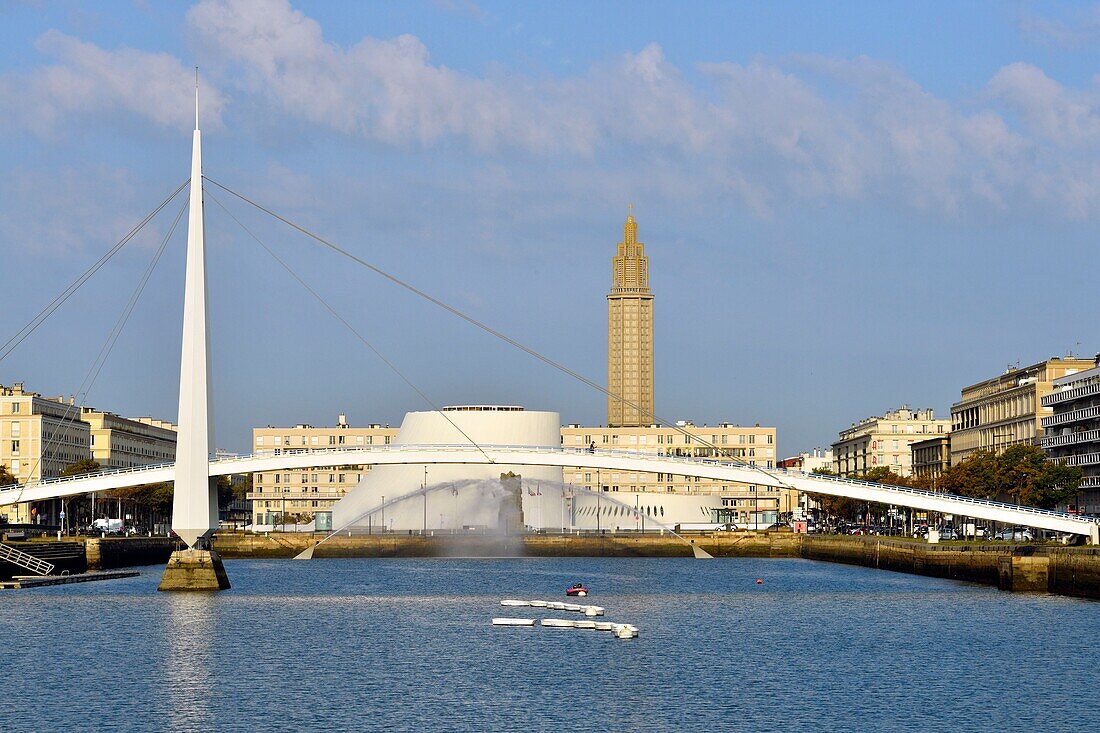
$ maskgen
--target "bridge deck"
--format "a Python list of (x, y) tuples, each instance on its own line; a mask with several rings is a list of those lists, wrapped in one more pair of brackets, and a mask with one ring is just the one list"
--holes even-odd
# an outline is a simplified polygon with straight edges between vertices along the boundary
[[(569, 468), (592, 468), (678, 474), (734, 483), (751, 484), (853, 498), (858, 500), (893, 505), (1090, 536), (1100, 542), (1100, 526), (1092, 520), (1058, 512), (896, 486), (776, 469), (764, 469), (740, 463), (614, 450), (489, 445), (478, 447), (467, 445), (398, 445), (312, 450), (284, 450), (210, 461), (210, 476), (344, 465), (499, 464), (503, 466), (539, 466)], [(0, 504), (39, 500), (173, 480), (174, 463), (51, 480), (0, 491)]]

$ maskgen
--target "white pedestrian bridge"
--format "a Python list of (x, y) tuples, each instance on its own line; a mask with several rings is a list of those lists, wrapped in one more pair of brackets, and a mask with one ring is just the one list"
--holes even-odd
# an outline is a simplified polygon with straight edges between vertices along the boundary
[[(1053, 511), (909, 488), (778, 469), (763, 469), (736, 462), (648, 454), (630, 451), (469, 444), (461, 445), (399, 445), (274, 451), (210, 460), (209, 476), (216, 476), (295, 469), (361, 465), (431, 465), (492, 464), (571, 468), (586, 468), (676, 474), (719, 481), (789, 489), (969, 517), (1009, 524), (1089, 536), (1095, 544), (1100, 544), (1100, 524), (1092, 520)], [(127, 469), (99, 472), (8, 487), (0, 492), (0, 505), (18, 502), (37, 501), (174, 480), (175, 462)]]

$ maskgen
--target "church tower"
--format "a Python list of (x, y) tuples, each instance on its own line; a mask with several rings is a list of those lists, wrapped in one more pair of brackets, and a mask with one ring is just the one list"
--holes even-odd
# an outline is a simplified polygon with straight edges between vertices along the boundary
[(623, 241), (619, 243), (613, 260), (612, 287), (608, 295), (608, 388), (612, 395), (608, 399), (608, 425), (612, 427), (649, 425), (654, 421), (653, 354), (653, 297), (648, 285), (648, 260), (644, 253), (644, 244), (637, 241), (637, 226), (631, 210), (624, 225)]

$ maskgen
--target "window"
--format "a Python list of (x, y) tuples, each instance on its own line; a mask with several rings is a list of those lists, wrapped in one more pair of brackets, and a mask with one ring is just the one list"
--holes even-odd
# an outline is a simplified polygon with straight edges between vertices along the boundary
[(328, 477), (328, 483), (330, 483), (330, 484), (335, 482), (335, 474), (329, 474)]
[(11, 414), (19, 414), (21, 407), (21, 403), (17, 401), (12, 403)]
[(256, 444), (256, 445), (260, 446), (264, 445), (264, 436), (257, 436), (255, 440)]
[(770, 445), (774, 443), (774, 438), (775, 436), (771, 434), (768, 434), (767, 439), (767, 444), (769, 444)]
[(344, 435), (340, 435), (338, 439), (339, 446), (340, 445), (345, 445), (345, 437)]
[(336, 436), (332, 435), (331, 435), (329, 436), (328, 437), (328, 443), (330, 446), (336, 444)]
[(385, 445), (390, 445), (391, 441), (391, 436), (385, 436), (384, 441)]
[(308, 474), (303, 473), (302, 475), (301, 473), (301, 483), (303, 484), (307, 484), (308, 482)]
[(11, 440), (11, 455), (18, 455), (20, 451), (20, 440)]
[(750, 436), (749, 434), (749, 444), (755, 444), (755, 440), (756, 436), (755, 434), (751, 434)]

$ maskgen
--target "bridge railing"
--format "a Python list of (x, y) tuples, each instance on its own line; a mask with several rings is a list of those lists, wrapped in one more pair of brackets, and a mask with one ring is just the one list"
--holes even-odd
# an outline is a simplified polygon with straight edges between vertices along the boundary
[[(871, 488), (931, 499), (946, 499), (976, 506), (1013, 510), (1041, 516), (1095, 523), (1096, 520), (1056, 511), (901, 486), (779, 468), (765, 468), (748, 464), (740, 461), (649, 453), (620, 449), (553, 446), (496, 445), (483, 444), (479, 447), (488, 453), (495, 451), (520, 451), (547, 454), (600, 455), (642, 461), (656, 459), (688, 465), (708, 465), (753, 470), (781, 481), (785, 477), (816, 480)], [(265, 450), (246, 455), (211, 457), (210, 464), (242, 462), (285, 455), (319, 455), (400, 452), (469, 452), (473, 447), (470, 443), (458, 444), (435, 444), (431, 445), (401, 444), (312, 448), (293, 448)], [(38, 482), (2, 487), (5, 492), (33, 488), (101, 477), (155, 470), (175, 466), (175, 461), (43, 480)]]

